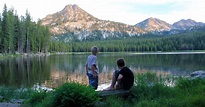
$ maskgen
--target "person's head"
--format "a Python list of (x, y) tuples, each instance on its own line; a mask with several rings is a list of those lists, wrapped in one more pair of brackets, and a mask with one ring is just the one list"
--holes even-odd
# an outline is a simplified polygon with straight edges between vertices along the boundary
[(91, 49), (92, 54), (96, 55), (99, 51), (99, 48), (97, 46), (93, 46)]
[(117, 61), (117, 65), (120, 69), (121, 68), (125, 66), (125, 61), (121, 58), (120, 57)]

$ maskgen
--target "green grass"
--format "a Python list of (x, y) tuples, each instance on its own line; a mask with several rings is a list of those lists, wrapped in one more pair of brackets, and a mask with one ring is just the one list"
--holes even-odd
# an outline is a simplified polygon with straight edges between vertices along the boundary
[(0, 96), (0, 102), (10, 102), (11, 99), (25, 99), (29, 98), (29, 96), (32, 91), (31, 89), (22, 88), (18, 88), (18, 89), (14, 87), (12, 87), (0, 86), (0, 94), (1, 98)]
[[(149, 73), (139, 74), (135, 77), (135, 85), (132, 87), (131, 92), (132, 93), (129, 98), (125, 99), (115, 97), (106, 99), (105, 102), (107, 107), (159, 107), (204, 107), (205, 105), (205, 79), (192, 79), (180, 77), (176, 78), (172, 77), (168, 75), (157, 75), (156, 73), (152, 73), (148, 72)], [(168, 83), (171, 83), (175, 85), (168, 85)]]
[[(33, 107), (52, 107), (59, 106), (63, 107), (70, 106), (77, 106), (75, 107), (88, 106), (105, 107), (205, 107), (205, 79), (194, 79), (179, 77), (174, 77), (167, 75), (157, 75), (156, 73), (152, 73), (148, 72), (149, 73), (144, 73), (136, 75), (134, 85), (131, 89), (131, 94), (127, 99), (115, 96), (108, 97), (100, 100), (100, 98), (95, 90), (91, 87), (87, 86), (77, 83), (66, 83), (58, 87), (53, 91), (48, 92), (43, 90), (39, 91), (30, 90), (26, 89), (18, 89), (4, 87), (0, 87), (0, 101), (8, 101), (13, 98), (18, 99), (25, 99), (24, 103)], [(95, 105), (95, 102), (102, 102)]]

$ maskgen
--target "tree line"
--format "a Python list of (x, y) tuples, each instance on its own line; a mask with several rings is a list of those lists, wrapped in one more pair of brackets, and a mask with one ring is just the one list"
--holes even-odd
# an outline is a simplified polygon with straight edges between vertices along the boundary
[(159, 36), (153, 35), (151, 34), (143, 37), (143, 36), (137, 37), (139, 36), (134, 37), (124, 38), (112, 39), (106, 40), (86, 41), (71, 42), (67, 43), (59, 42), (52, 42), (51, 44), (50, 51), (67, 52), (90, 52), (90, 48), (95, 45), (99, 47), (101, 52), (145, 52), (168, 51), (176, 51), (195, 50), (205, 50), (205, 28), (204, 28), (200, 30), (189, 31), (184, 33), (166, 36)]
[(25, 16), (18, 16), (16, 11), (12, 8), (8, 10), (6, 4), (5, 4), (3, 9), (2, 16), (0, 13), (0, 53), (10, 54), (17, 53), (31, 53), (44, 52), (48, 52), (49, 48), (50, 41), (50, 37), (51, 35), (49, 31), (49, 28), (46, 27), (41, 25), (39, 20), (37, 23), (32, 21), (29, 13), (27, 10)]
[[(146, 52), (153, 51), (151, 52), (162, 51), (172, 51), (195, 50), (205, 50), (205, 27), (194, 29), (194, 30), (179, 34), (171, 35), (170, 36), (166, 35), (161, 36), (159, 35), (148, 34), (139, 36), (128, 37), (105, 39), (102, 40), (98, 39), (92, 39), (80, 41), (76, 41), (74, 33), (70, 34), (73, 40), (66, 42), (51, 39), (51, 35), (49, 31), (49, 28), (41, 25), (41, 21), (35, 22), (32, 21), (30, 15), (27, 10), (25, 16), (19, 17), (14, 9), (7, 10), (7, 6), (5, 4), (3, 10), (2, 16), (0, 13), (0, 53), (10, 54), (17, 53), (37, 53), (42, 52), (40, 53), (53, 52), (90, 52), (90, 48), (95, 45), (99, 47), (101, 52)], [(97, 30), (94, 34), (99, 36)]]

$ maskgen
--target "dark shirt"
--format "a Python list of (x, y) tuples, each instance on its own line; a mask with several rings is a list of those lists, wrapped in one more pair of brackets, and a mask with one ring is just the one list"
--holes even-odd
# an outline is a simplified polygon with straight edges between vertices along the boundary
[(128, 90), (133, 86), (134, 82), (134, 75), (132, 71), (128, 68), (127, 67), (123, 67), (119, 72), (119, 75), (120, 73), (123, 77), (120, 84), (122, 85), (122, 89), (124, 90)]

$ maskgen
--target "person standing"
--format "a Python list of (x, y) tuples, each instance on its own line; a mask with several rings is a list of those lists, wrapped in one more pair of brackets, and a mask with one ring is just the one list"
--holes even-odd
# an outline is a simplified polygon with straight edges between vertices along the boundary
[(93, 46), (91, 49), (92, 54), (87, 57), (86, 66), (85, 64), (86, 68), (85, 66), (86, 70), (86, 73), (88, 77), (89, 81), (89, 85), (94, 87), (94, 89), (97, 89), (98, 87), (98, 75), (99, 71), (98, 67), (97, 58), (96, 54), (97, 55), (99, 51), (99, 48), (97, 46)]

